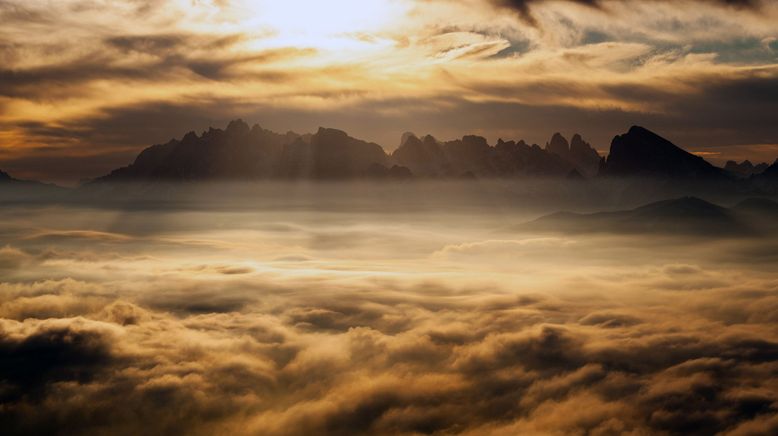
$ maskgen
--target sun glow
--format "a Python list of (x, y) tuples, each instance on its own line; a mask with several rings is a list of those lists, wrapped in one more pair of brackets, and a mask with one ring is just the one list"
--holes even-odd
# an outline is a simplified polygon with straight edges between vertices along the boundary
[(285, 1), (263, 1), (259, 2), (245, 1), (242, 9), (253, 16), (248, 20), (253, 26), (269, 28), (275, 35), (275, 40), (298, 45), (319, 48), (344, 48), (344, 40), (361, 43), (370, 43), (380, 39), (375, 36), (391, 28), (400, 21), (402, 17), (408, 10), (408, 4), (402, 1), (380, 0), (332, 0), (327, 2), (307, 0), (289, 0)]

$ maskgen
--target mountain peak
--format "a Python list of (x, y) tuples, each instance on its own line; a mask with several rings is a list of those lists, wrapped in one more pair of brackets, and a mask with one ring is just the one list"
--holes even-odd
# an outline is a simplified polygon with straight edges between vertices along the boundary
[(250, 133), (250, 126), (246, 122), (241, 119), (237, 119), (230, 122), (227, 127), (226, 130), (227, 133), (230, 134), (242, 135)]
[(319, 139), (336, 140), (345, 140), (349, 138), (348, 134), (344, 131), (332, 128), (319, 127), (315, 137)]
[(413, 138), (417, 141), (419, 141), (419, 139), (417, 135), (416, 135), (412, 132), (404, 132), (401, 137), (400, 144), (400, 146), (404, 145), (408, 140)]
[(546, 146), (547, 150), (560, 156), (565, 157), (569, 153), (570, 149), (570, 145), (567, 140), (564, 136), (557, 132), (552, 137), (550, 141)]
[(632, 135), (651, 136), (655, 136), (659, 137), (655, 133), (644, 127), (636, 125), (634, 125), (629, 128), (628, 133), (628, 134)]
[(199, 139), (198, 135), (193, 131), (189, 131), (191, 132), (186, 133), (180, 142), (184, 143), (188, 143), (193, 142)]
[(489, 147), (489, 146), (485, 137), (474, 135), (465, 135), (462, 139), (463, 143), (478, 147)]
[(602, 170), (602, 175), (613, 176), (656, 176), (676, 178), (723, 178), (725, 173), (720, 169), (715, 167), (700, 157), (687, 152), (666, 139), (647, 129), (639, 126), (632, 126), (626, 134), (615, 136), (611, 144), (610, 153)]
[(740, 163), (730, 160), (725, 163), (724, 169), (730, 173), (735, 175), (741, 178), (745, 178), (763, 173), (770, 165), (764, 162), (754, 165), (750, 160), (746, 160)]

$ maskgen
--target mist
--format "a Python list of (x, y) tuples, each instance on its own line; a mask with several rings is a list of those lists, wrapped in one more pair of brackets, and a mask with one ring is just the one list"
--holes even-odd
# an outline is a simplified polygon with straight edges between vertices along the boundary
[[(778, 430), (778, 275), (774, 268), (778, 241), (756, 216), (735, 207), (743, 198), (707, 198), (760, 232), (743, 234), (612, 228), (574, 229), (579, 217), (602, 211), (631, 210), (649, 200), (603, 182), (584, 188), (562, 180), (458, 182), (205, 184), (120, 187), (6, 203), (0, 228), (0, 423), (6, 434), (208, 434), (233, 432), (243, 434), (769, 434)], [(572, 225), (536, 227), (526, 225), (560, 211), (576, 212)], [(650, 200), (675, 198), (655, 191)]]

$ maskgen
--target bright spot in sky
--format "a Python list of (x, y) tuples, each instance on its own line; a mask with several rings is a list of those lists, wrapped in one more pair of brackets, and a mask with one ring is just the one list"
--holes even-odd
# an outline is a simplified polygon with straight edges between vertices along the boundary
[(354, 37), (364, 33), (377, 34), (398, 22), (407, 11), (408, 5), (405, 1), (382, 0), (331, 0), (327, 1), (309, 0), (272, 0), (258, 2), (244, 1), (244, 9), (254, 15), (250, 20), (255, 24), (269, 27), (277, 33), (279, 39), (292, 40), (305, 43), (309, 46), (326, 48), (332, 46), (327, 42), (333, 38)]

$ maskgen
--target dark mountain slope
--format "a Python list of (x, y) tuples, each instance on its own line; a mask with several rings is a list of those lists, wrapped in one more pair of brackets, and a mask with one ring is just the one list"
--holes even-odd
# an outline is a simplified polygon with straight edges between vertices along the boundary
[(470, 175), (481, 177), (512, 177), (521, 176), (564, 177), (577, 169), (576, 164), (565, 158), (535, 145), (529, 146), (523, 141), (516, 142), (499, 140), (495, 146), (490, 146), (484, 137), (470, 135), (457, 140), (441, 142), (429, 135), (421, 139), (413, 135), (405, 135), (405, 142), (390, 156), (397, 164), (410, 168), (414, 175), (421, 177), (460, 177)]
[(359, 177), (368, 175), (371, 167), (375, 165), (385, 165), (389, 162), (389, 158), (380, 146), (374, 143), (369, 143), (350, 137), (343, 131), (332, 129), (321, 128), (306, 142), (301, 137), (283, 148), (280, 164), (276, 172), (277, 175), (288, 178), (338, 179)]
[(562, 212), (545, 216), (519, 227), (519, 230), (545, 231), (572, 233), (597, 233), (672, 234), (713, 237), (720, 236), (738, 236), (756, 234), (756, 230), (745, 217), (736, 210), (722, 207), (694, 197), (685, 197), (677, 199), (655, 202), (632, 210), (586, 214)]
[(724, 180), (729, 179), (723, 170), (712, 165), (700, 157), (687, 152), (664, 138), (644, 128), (634, 125), (626, 134), (616, 136), (612, 142), (609, 156), (601, 169), (600, 174), (604, 176), (624, 176), (657, 177), (692, 180)]
[(752, 164), (748, 159), (740, 163), (731, 160), (726, 162), (724, 169), (735, 176), (742, 177), (748, 177), (762, 173), (770, 166), (766, 163), (760, 163), (756, 165)]
[(56, 185), (28, 180), (20, 180), (1, 170), (0, 171), (0, 203), (28, 203), (42, 200), (51, 201), (59, 201), (65, 198), (70, 190)]
[(286, 144), (301, 137), (292, 133), (284, 135), (274, 133), (256, 126), (251, 128), (241, 120), (230, 122), (226, 130), (210, 129), (199, 136), (193, 132), (188, 133), (180, 140), (173, 140), (165, 144), (155, 145), (142, 151), (131, 165), (116, 170), (97, 180), (106, 182), (148, 180), (183, 180), (265, 178), (273, 176), (276, 171), (276, 165)]
[(546, 145), (546, 150), (562, 158), (574, 166), (578, 173), (591, 177), (597, 174), (600, 164), (601, 158), (595, 149), (578, 134), (574, 135), (570, 143), (560, 133), (556, 133), (552, 137), (551, 141)]

